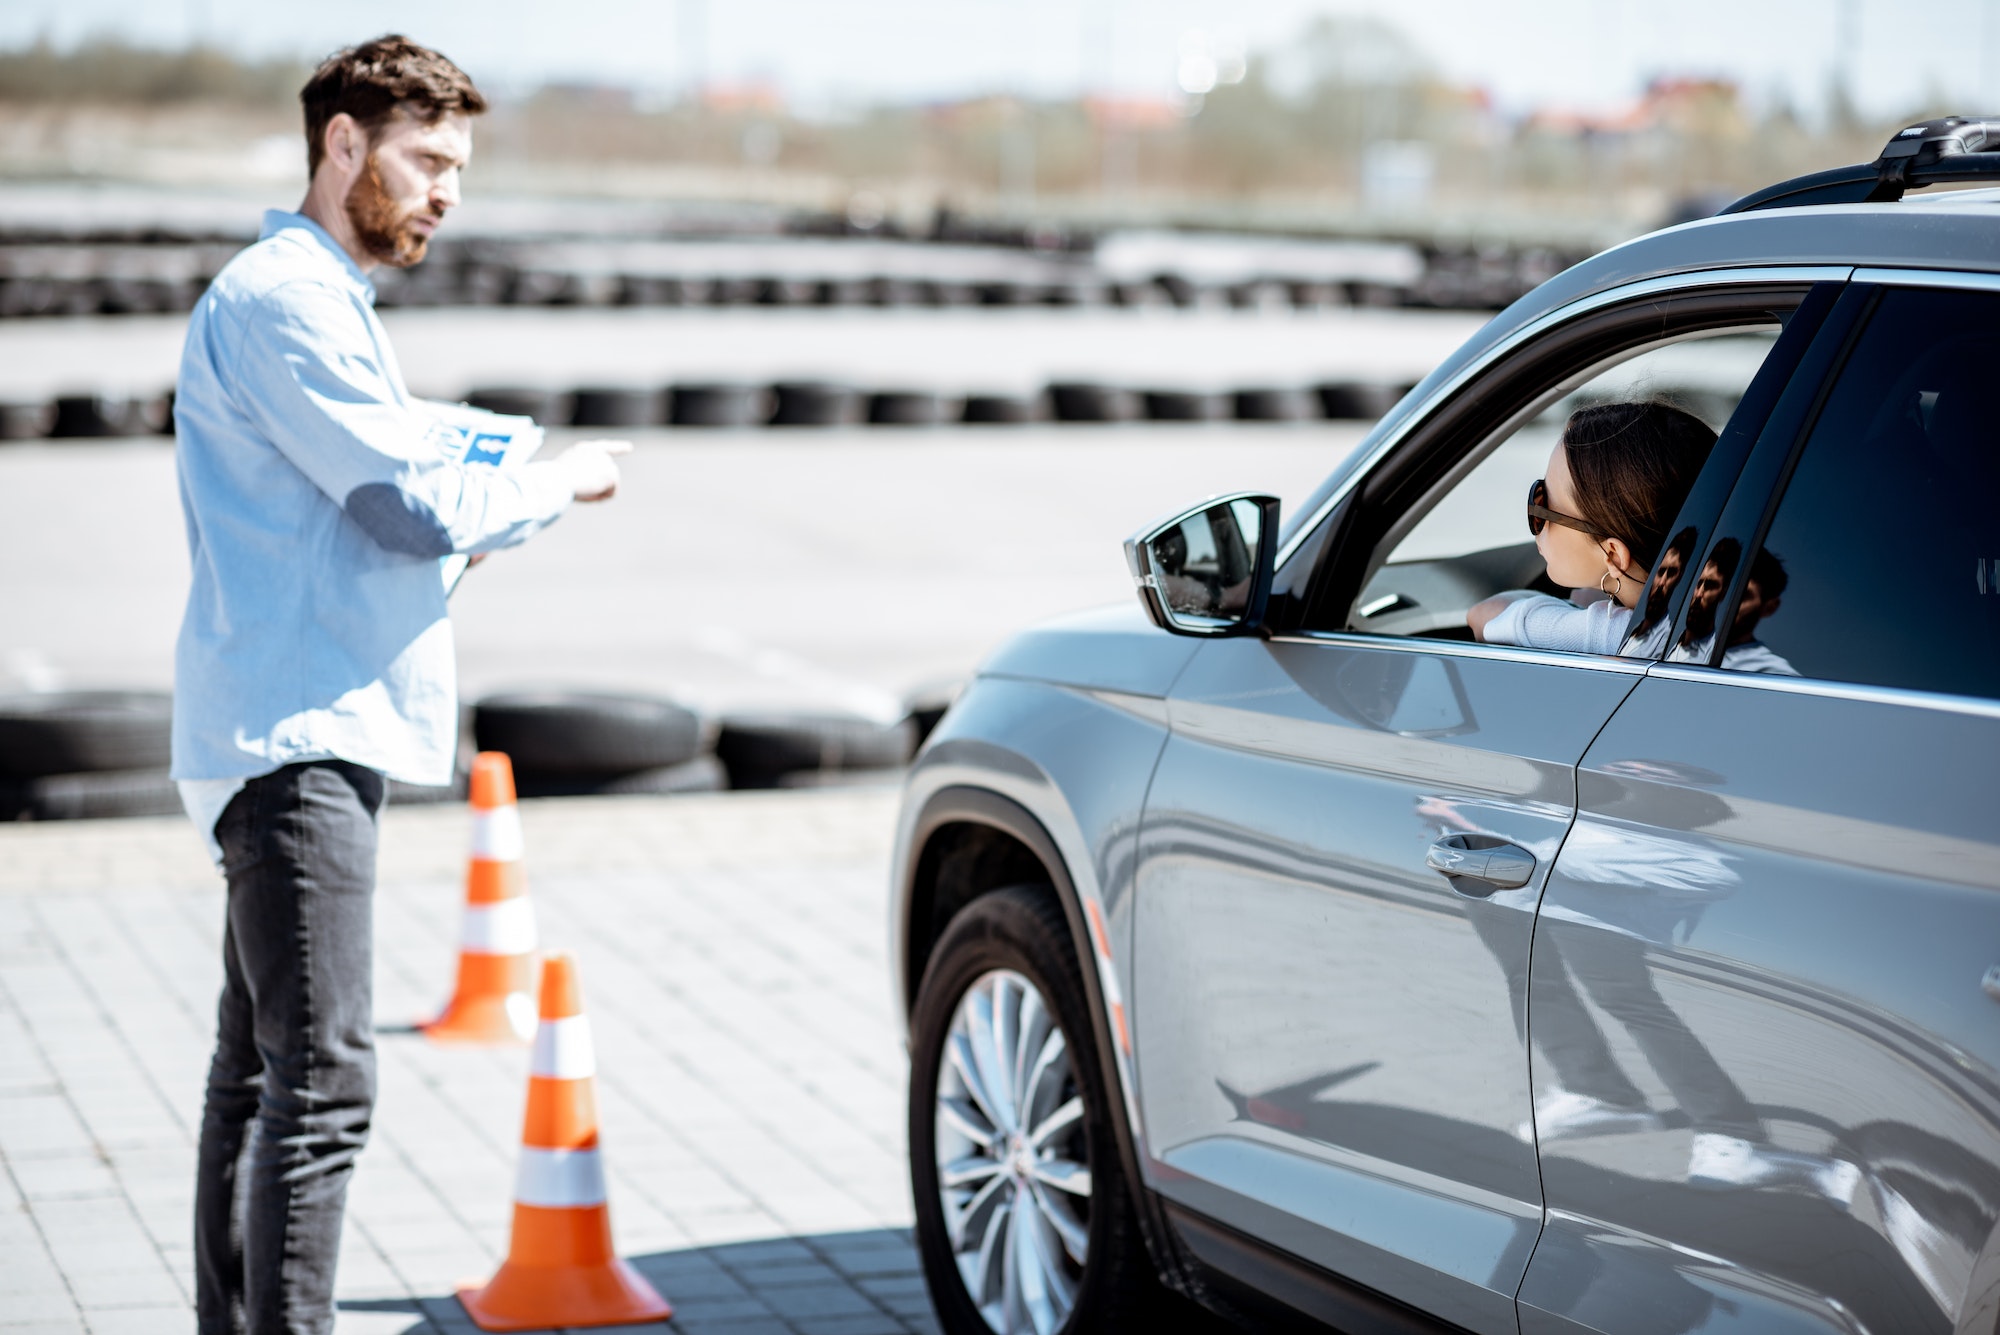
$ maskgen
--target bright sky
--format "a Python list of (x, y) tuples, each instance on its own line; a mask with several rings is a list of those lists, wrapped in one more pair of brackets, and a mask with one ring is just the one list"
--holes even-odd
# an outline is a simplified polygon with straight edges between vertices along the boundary
[(1628, 96), (1653, 74), (1720, 74), (1737, 78), (1756, 98), (1782, 92), (1808, 112), (1820, 106), (1839, 49), (1850, 45), (1853, 86), (1863, 110), (1885, 117), (1931, 101), (1969, 112), (2000, 108), (2000, 0), (1935, 0), (1919, 8), (1900, 0), (1428, 0), (1419, 6), (1404, 0), (564, 0), (343, 0), (338, 4), (264, 0), (7, 0), (0, 8), (0, 44), (18, 46), (45, 34), (63, 46), (99, 32), (173, 45), (201, 35), (245, 52), (314, 55), (382, 31), (399, 30), (445, 51), (479, 79), (504, 90), (555, 79), (608, 81), (665, 91), (701, 67), (716, 81), (771, 80), (804, 106), (956, 96), (988, 90), (1061, 95), (1086, 87), (1168, 94), (1175, 86), (1178, 42), (1189, 28), (1240, 37), (1254, 50), (1279, 46), (1319, 13), (1374, 14), (1397, 24), (1453, 79), (1485, 86), (1510, 108), (1548, 103), (1598, 107)]

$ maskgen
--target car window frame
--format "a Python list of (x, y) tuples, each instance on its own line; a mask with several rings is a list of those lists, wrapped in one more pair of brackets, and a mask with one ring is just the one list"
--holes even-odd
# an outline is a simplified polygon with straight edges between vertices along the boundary
[(1290, 537), (1281, 557), (1279, 587), (1286, 591), (1270, 626), (1273, 636), (1316, 640), (1643, 671), (1650, 658), (1624, 658), (1438, 639), (1374, 634), (1345, 627), (1345, 615), (1384, 536), (1453, 469), (1503, 431), (1520, 426), (1531, 403), (1543, 400), (1550, 389), (1611, 360), (1707, 332), (1753, 323), (1741, 318), (1765, 303), (1796, 312), (1804, 307), (1815, 287), (1839, 288), (1853, 271), (1849, 267), (1806, 265), (1699, 271), (1627, 284), (1572, 303), (1528, 324), (1438, 388), (1375, 446)]
[[(1807, 360), (1822, 363), (1813, 382), (1795, 381), (1750, 453), (1701, 557), (1703, 563), (1722, 543), (1734, 539), (1750, 557), (1760, 551), (1827, 403), (1870, 324), (1883, 294), (1895, 288), (1926, 288), (2000, 294), (2000, 275), (1946, 270), (1856, 268), (1820, 331)], [(1725, 589), (1707, 662), (1660, 662), (1653, 673), (1666, 679), (1711, 681), (1811, 695), (1905, 705), (1918, 705), (1986, 716), (2000, 716), (2000, 699), (1811, 676), (1791, 677), (1726, 670), (1719, 666), (1753, 561), (1742, 558)], [(1670, 644), (1684, 632), (1688, 608), (1684, 601), (1674, 620)]]

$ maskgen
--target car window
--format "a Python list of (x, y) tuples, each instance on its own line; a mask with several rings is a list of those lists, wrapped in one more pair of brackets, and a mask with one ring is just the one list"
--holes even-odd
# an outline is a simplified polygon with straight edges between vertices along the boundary
[(1572, 411), (1591, 405), (1662, 397), (1721, 430), (1777, 339), (1776, 325), (1766, 328), (1721, 330), (1642, 351), (1556, 392), (1541, 410), (1490, 445), (1474, 465), (1424, 499), (1400, 523), (1387, 559), (1366, 583), (1352, 610), (1351, 627), (1371, 633), (1471, 639), (1465, 616), (1471, 605), (1505, 590), (1528, 589), (1566, 596), (1550, 582), (1527, 527), (1525, 506), (1530, 486), (1545, 473), (1550, 453)]
[(1718, 667), (1982, 696), (2000, 696), (2000, 295), (1939, 289), (1886, 289), (1836, 381), (1796, 464), (1761, 547), (1744, 569), (1742, 545), (1726, 539), (1706, 555), (1690, 598), (1686, 626), (1670, 659), (1715, 662), (1717, 610), (1736, 594)]

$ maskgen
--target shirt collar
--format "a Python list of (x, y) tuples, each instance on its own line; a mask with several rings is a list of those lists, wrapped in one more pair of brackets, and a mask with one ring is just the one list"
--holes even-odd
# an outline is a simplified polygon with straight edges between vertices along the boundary
[(264, 213), (259, 239), (267, 239), (286, 231), (298, 232), (337, 262), (356, 293), (372, 306), (377, 293), (371, 281), (345, 250), (323, 227), (301, 213), (272, 209)]

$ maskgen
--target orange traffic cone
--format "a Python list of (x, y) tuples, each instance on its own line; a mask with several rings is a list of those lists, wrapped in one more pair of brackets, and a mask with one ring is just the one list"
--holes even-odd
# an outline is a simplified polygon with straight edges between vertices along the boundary
[(460, 1290), (459, 1299), (476, 1324), (488, 1332), (664, 1321), (673, 1311), (655, 1289), (614, 1251), (599, 1148), (594, 1086), (594, 1054), (574, 962), (567, 954), (551, 954), (545, 961), (541, 985), (539, 1029), (535, 1038), (508, 1259), (484, 1288)]
[(531, 994), (536, 944), (535, 919), (522, 874), (522, 837), (510, 760), (503, 752), (481, 752), (474, 760), (469, 791), (474, 823), (456, 988), (442, 1015), (420, 1028), (432, 1040), (450, 1042), (525, 1042), (535, 1033), (535, 1003)]

